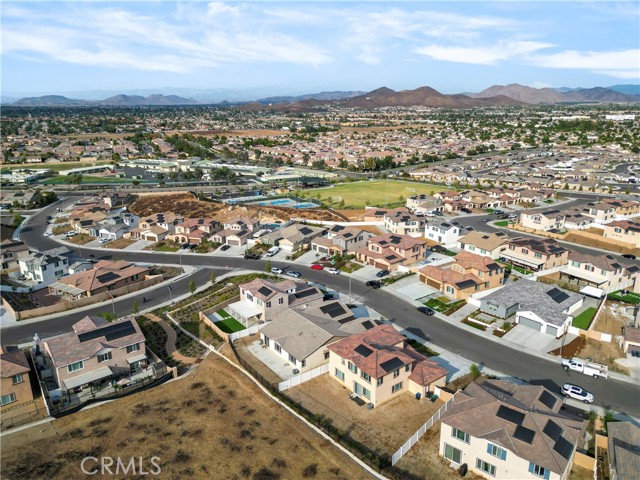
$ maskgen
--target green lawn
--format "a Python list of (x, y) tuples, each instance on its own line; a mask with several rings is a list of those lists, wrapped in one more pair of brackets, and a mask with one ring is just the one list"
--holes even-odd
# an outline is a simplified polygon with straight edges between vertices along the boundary
[(588, 329), (594, 316), (596, 312), (596, 307), (590, 307), (572, 320), (572, 326), (585, 330)]
[(619, 291), (609, 294), (608, 297), (611, 300), (618, 301), (631, 304), (640, 304), (640, 294), (635, 293), (630, 291), (627, 295), (622, 295)]
[(548, 199), (544, 201), (544, 203), (551, 204), (555, 203), (555, 200), (551, 199)]
[(498, 227), (506, 227), (508, 226), (510, 222), (508, 220), (504, 220), (502, 221), (498, 221), (493, 224)]
[(179, 246), (167, 245), (162, 245), (152, 249), (154, 250), (152, 251), (169, 252), (175, 252), (179, 250)]
[[(95, 176), (83, 175), (81, 183), (84, 184), (131, 184), (133, 179), (111, 177)], [(58, 176), (56, 177), (48, 178), (41, 183), (46, 184), (53, 184), (57, 185), (66, 183), (67, 177), (65, 176)], [(145, 182), (140, 183), (149, 183), (149, 181)]]
[(221, 330), (226, 333), (232, 333), (240, 331), (246, 329), (243, 325), (233, 318), (229, 316), (223, 320), (216, 322), (215, 324)]
[(323, 203), (330, 204), (333, 208), (338, 208), (342, 199), (344, 202), (344, 209), (362, 209), (366, 206), (392, 207), (403, 206), (407, 198), (416, 194), (430, 194), (446, 190), (449, 188), (429, 184), (396, 180), (379, 180), (377, 181), (367, 181), (339, 184), (329, 188), (313, 189), (301, 192), (302, 197), (313, 198), (319, 198)]
[(216, 314), (224, 319), (233, 318), (230, 314), (223, 309), (221, 309), (215, 312)]
[(33, 170), (42, 169), (48, 169), (54, 172), (76, 168), (99, 166), (110, 164), (110, 161), (99, 161), (97, 162), (72, 162), (50, 163), (42, 163), (18, 166), (13, 166), (5, 168), (1, 171), (10, 170), (14, 170), (29, 169)]

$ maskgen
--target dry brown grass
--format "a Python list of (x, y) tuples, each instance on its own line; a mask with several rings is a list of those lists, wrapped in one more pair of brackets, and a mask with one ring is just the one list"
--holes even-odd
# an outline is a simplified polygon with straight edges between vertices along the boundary
[(624, 316), (617, 313), (611, 306), (613, 302), (606, 300), (606, 304), (597, 319), (593, 327), (594, 330), (616, 336), (621, 335), (622, 329), (626, 324), (628, 320)]
[(615, 364), (615, 359), (627, 357), (622, 350), (614, 340), (611, 342), (601, 342), (587, 337), (586, 342), (580, 351), (575, 355), (581, 358), (590, 358), (593, 362), (605, 365), (607, 365), (611, 370), (628, 375), (629, 373), (628, 369)]
[(640, 254), (640, 249), (623, 246), (614, 241), (610, 241), (602, 236), (602, 240), (584, 236), (577, 232), (572, 231), (566, 235), (564, 239), (565, 241), (580, 244), (594, 248), (597, 248), (619, 253), (623, 253)]
[(102, 245), (102, 248), (123, 249), (135, 243), (137, 241), (128, 239), (120, 238), (107, 243), (107, 244)]
[(317, 471), (308, 478), (327, 479), (354, 479), (371, 478), (368, 474), (346, 456), (269, 398), (242, 374), (219, 358), (210, 356), (201, 363), (194, 374), (186, 378), (57, 420), (53, 424), (55, 439), (49, 427), (41, 426), (32, 429), (52, 438), (46, 441), (40, 440), (41, 434), (28, 431), (2, 438), (2, 453), (1, 464), (3, 477), (15, 480), (41, 478), (86, 478), (80, 470), (80, 462), (86, 455), (149, 459), (153, 456), (159, 457), (162, 473), (158, 478), (202, 479), (207, 478), (234, 479), (285, 479), (304, 478), (303, 471)]
[(96, 239), (96, 238), (89, 235), (83, 234), (79, 234), (77, 235), (72, 237), (66, 240), (69, 242), (78, 245), (83, 245), (88, 243)]
[(52, 230), (52, 234), (54, 235), (58, 235), (63, 234), (67, 232), (71, 229), (71, 225), (67, 223), (63, 224), (59, 224), (53, 227)]

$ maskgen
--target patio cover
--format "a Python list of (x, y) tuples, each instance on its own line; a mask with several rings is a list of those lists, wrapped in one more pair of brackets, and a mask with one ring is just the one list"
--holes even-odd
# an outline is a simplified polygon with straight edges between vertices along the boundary
[(134, 357), (126, 359), (128, 363), (131, 364), (135, 362), (145, 360), (146, 358), (146, 354), (141, 354)]
[(605, 294), (604, 290), (591, 286), (586, 286), (581, 289), (580, 289), (579, 293), (583, 294), (584, 295), (596, 298), (600, 298)]
[(86, 293), (85, 290), (66, 284), (59, 282), (54, 282), (49, 285), (49, 288), (53, 289), (76, 296), (81, 295)]
[(247, 320), (252, 317), (262, 314), (262, 310), (257, 306), (247, 301), (239, 301), (229, 305), (229, 308), (234, 312), (239, 315), (242, 319)]
[(78, 387), (94, 381), (114, 375), (110, 367), (104, 367), (99, 369), (62, 381), (65, 385), (66, 389), (70, 389)]

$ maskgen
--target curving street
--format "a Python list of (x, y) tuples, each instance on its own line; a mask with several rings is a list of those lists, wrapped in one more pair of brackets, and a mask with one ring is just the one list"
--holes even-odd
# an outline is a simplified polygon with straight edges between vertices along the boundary
[[(413, 306), (384, 289), (372, 290), (354, 277), (351, 283), (352, 295), (405, 329), (431, 341), (449, 351), (463, 356), (476, 363), (535, 384), (543, 384), (558, 393), (564, 382), (576, 383), (593, 392), (598, 405), (635, 416), (640, 416), (640, 386), (638, 382), (619, 380), (614, 378), (595, 380), (579, 373), (565, 373), (557, 360), (523, 352), (499, 340), (486, 337), (456, 326), (437, 316), (427, 317), (416, 311)], [(211, 270), (219, 274), (232, 269), (247, 269), (264, 270), (266, 261), (256, 261), (208, 255), (181, 254), (181, 264), (204, 267), (172, 285), (172, 296), (188, 293), (188, 282), (193, 278), (199, 286), (209, 280)], [(2, 329), (3, 343), (18, 343), (30, 341), (36, 332), (42, 337), (69, 331), (73, 323), (83, 316), (111, 310), (111, 305), (104, 305), (73, 314), (35, 322), (20, 323)], [(46, 215), (60, 206), (58, 202), (31, 217), (22, 232), (22, 240), (32, 248), (43, 250), (60, 246), (55, 241), (43, 236), (46, 226)], [(349, 289), (349, 278), (345, 275), (331, 275), (296, 264), (296, 269), (302, 273), (305, 280), (323, 283), (330, 287), (344, 292)], [(115, 256), (119, 259), (157, 264), (179, 264), (178, 253), (136, 252), (119, 251)], [(169, 292), (165, 285), (145, 294), (149, 301), (143, 306), (138, 296), (138, 301), (141, 309), (167, 301)], [(125, 315), (131, 313), (131, 306), (137, 298), (126, 298), (113, 302), (117, 315)], [(82, 256), (93, 255), (97, 258), (112, 258), (114, 252), (82, 247)], [(283, 268), (289, 267), (285, 263), (273, 261), (271, 265)], [(603, 253), (584, 247), (596, 256)], [(71, 248), (76, 255), (80, 256), (79, 248)]]

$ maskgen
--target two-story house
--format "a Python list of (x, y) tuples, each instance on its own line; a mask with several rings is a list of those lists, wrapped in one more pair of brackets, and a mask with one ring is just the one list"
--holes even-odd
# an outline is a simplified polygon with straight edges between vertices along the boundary
[(68, 259), (58, 255), (52, 255), (45, 253), (33, 252), (28, 255), (18, 260), (21, 274), (30, 280), (40, 283), (52, 282), (56, 279), (68, 274)]
[(6, 238), (0, 242), (0, 254), (2, 259), (1, 270), (7, 270), (17, 268), (19, 267), (19, 260), (26, 258), (29, 254), (29, 249), (26, 244), (20, 241), (15, 241), (10, 238)]
[(200, 244), (204, 240), (208, 239), (212, 235), (222, 229), (222, 227), (220, 223), (212, 218), (193, 218), (191, 219), (186, 219), (182, 222), (176, 225), (174, 233), (168, 234), (168, 239), (174, 242), (181, 243)]
[(425, 224), (425, 219), (409, 212), (407, 208), (404, 207), (389, 211), (385, 214), (383, 219), (385, 228), (390, 232), (399, 235), (408, 235), (412, 237), (422, 237), (423, 235)]
[(633, 264), (620, 261), (611, 255), (587, 255), (575, 251), (571, 251), (568, 256), (568, 263), (563, 270), (560, 271), (560, 280), (576, 281), (577, 280), (601, 289), (607, 293), (611, 293), (623, 289), (631, 290), (640, 294), (640, 268)]
[(10, 352), (0, 345), (0, 413), (16, 406), (33, 400), (33, 394), (30, 382), (29, 373), (31, 369), (25, 354), (22, 350), (16, 349)]
[(542, 386), (518, 385), (498, 380), (488, 380), (481, 384), (473, 382), (463, 390), (456, 393), (451, 404), (441, 418), (439, 453), (456, 468), (464, 464), (474, 473), (488, 479), (566, 480), (571, 470), (576, 449), (584, 445), (584, 436), (588, 422), (561, 409), (564, 402)]
[(520, 225), (526, 228), (545, 231), (554, 230), (560, 230), (564, 228), (565, 216), (565, 212), (555, 209), (539, 212), (522, 212), (520, 215)]
[(467, 252), (460, 252), (453, 258), (453, 262), (438, 266), (427, 265), (419, 270), (419, 280), (427, 285), (437, 289), (449, 297), (458, 300), (467, 298), (474, 293), (499, 287), (504, 284), (504, 268), (489, 257), (485, 257)]
[(610, 198), (606, 198), (602, 200), (602, 202), (614, 206), (616, 215), (626, 216), (630, 216), (640, 214), (640, 202), (632, 200), (626, 200)]
[(605, 238), (609, 238), (629, 245), (630, 248), (640, 248), (640, 222), (628, 220), (615, 220), (617, 221), (610, 222), (604, 225), (604, 230), (603, 234)]
[(406, 207), (415, 214), (425, 214), (429, 212), (444, 210), (442, 199), (435, 198), (425, 194), (418, 194), (410, 197), (406, 200)]
[(491, 233), (487, 233), (479, 231), (471, 231), (458, 239), (457, 244), (458, 248), (462, 251), (466, 251), (477, 255), (484, 256), (494, 259), (500, 258), (501, 254), (507, 247), (510, 238), (503, 232)]
[(328, 346), (329, 354), (329, 373), (331, 377), (366, 402), (378, 406), (407, 392), (423, 396), (446, 383), (447, 370), (418, 352), (408, 345), (407, 339), (392, 326), (383, 324), (340, 340)]
[(369, 238), (366, 248), (357, 251), (357, 256), (358, 260), (381, 269), (396, 270), (399, 265), (408, 265), (421, 260), (425, 257), (427, 247), (427, 243), (423, 240), (406, 235), (399, 235), (391, 233), (387, 233)]
[(55, 379), (60, 389), (71, 392), (79, 391), (91, 383), (109, 380), (130, 374), (146, 367), (147, 361), (145, 338), (134, 318), (123, 318), (110, 323), (100, 317), (87, 316), (72, 326), (74, 331), (42, 340), (42, 350), (47, 367), (51, 368)]
[(501, 251), (499, 256), (500, 260), (522, 268), (534, 271), (539, 271), (562, 266), (568, 263), (569, 250), (562, 246), (553, 239), (537, 239), (526, 237), (518, 237), (508, 242), (506, 249)]
[(328, 230), (326, 236), (318, 237), (314, 238), (311, 243), (311, 249), (323, 255), (330, 256), (337, 254), (342, 254), (355, 253), (360, 249), (365, 248), (367, 244), (367, 240), (373, 236), (372, 233), (357, 227), (351, 227), (339, 225), (335, 225)]
[(131, 229), (126, 236), (136, 239), (140, 239), (152, 242), (157, 242), (165, 240), (167, 236), (175, 231), (175, 227), (183, 221), (183, 217), (170, 212), (168, 213), (159, 213), (140, 219), (138, 227)]
[(241, 246), (246, 244), (248, 239), (252, 237), (253, 233), (260, 229), (260, 220), (248, 217), (238, 217), (224, 222), (224, 229), (215, 233), (211, 238), (214, 242), (221, 243), (233, 246)]
[(456, 247), (458, 245), (458, 241), (466, 231), (462, 225), (457, 222), (435, 221), (437, 222), (428, 222), (425, 228), (425, 237), (438, 243), (448, 248)]
[(610, 203), (604, 202), (589, 202), (583, 210), (584, 214), (591, 217), (595, 219), (596, 223), (605, 223), (615, 219), (616, 211), (616, 207)]

